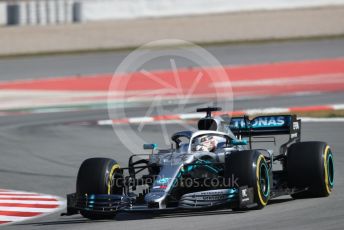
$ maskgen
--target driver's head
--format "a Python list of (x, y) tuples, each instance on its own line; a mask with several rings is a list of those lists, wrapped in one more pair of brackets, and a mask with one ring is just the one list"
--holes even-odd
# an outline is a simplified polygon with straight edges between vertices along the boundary
[(217, 141), (213, 136), (205, 135), (207, 136), (202, 136), (196, 139), (193, 147), (193, 151), (209, 151), (207, 152), (215, 151), (217, 145)]

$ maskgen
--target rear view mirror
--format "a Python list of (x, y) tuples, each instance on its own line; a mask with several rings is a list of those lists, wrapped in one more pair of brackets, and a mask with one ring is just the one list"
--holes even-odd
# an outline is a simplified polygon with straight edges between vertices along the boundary
[(247, 145), (248, 143), (248, 141), (244, 139), (238, 140), (240, 139), (233, 139), (231, 142), (231, 144), (236, 146), (239, 145)]
[(158, 145), (156, 144), (144, 144), (143, 147), (143, 149), (148, 150), (152, 150), (157, 149)]

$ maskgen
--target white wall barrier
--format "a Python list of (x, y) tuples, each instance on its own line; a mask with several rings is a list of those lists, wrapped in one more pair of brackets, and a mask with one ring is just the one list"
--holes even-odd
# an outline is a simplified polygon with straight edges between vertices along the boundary
[(0, 25), (41, 25), (67, 23), (85, 21), (90, 21), (120, 19), (129, 19), (149, 17), (159, 17), (204, 14), (245, 11), (260, 10), (287, 9), (322, 6), (337, 5), (344, 5), (344, 0), (6, 0), (0, 0)]
[(25, 10), (22, 10), (19, 16), (19, 24), (21, 25), (25, 22), (27, 17), (27, 13), (26, 9), (25, 8), (26, 3), (24, 2), (20, 2), (18, 3), (19, 9), (25, 9)]
[(344, 4), (344, 0), (83, 0), (83, 15), (86, 21), (118, 19), (128, 19), (148, 17), (160, 17), (169, 16), (190, 15), (205, 14), (229, 12), (260, 10), (287, 9), (333, 5)]
[(7, 23), (7, 4), (4, 2), (0, 2), (0, 26), (8, 24)]
[(52, 24), (57, 22), (57, 16), (56, 5), (56, 1), (52, 0), (47, 0), (46, 4), (48, 16), (47, 19), (48, 24)]
[[(81, 8), (82, 10), (82, 5), (79, 0), (18, 0), (16, 1), (0, 2), (0, 25), (39, 25), (58, 24), (67, 23), (78, 22), (82, 21), (82, 15)], [(76, 17), (72, 14), (77, 14), (77, 17)]]
[(36, 9), (36, 2), (32, 1), (28, 1), (28, 3), (27, 1), (24, 7), (23, 5), (22, 11), (26, 11), (26, 18), (23, 18), (21, 25), (33, 25), (37, 24)]

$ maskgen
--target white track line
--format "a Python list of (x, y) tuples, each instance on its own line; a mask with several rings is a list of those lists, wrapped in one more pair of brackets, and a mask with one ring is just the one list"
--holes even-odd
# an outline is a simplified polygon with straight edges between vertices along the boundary
[(6, 203), (21, 204), (41, 204), (54, 205), (58, 205), (62, 206), (65, 205), (65, 201), (59, 201), (61, 200), (53, 201), (44, 201), (28, 200), (1, 200), (0, 198), (0, 202), (2, 203)]
[(246, 86), (252, 87), (257, 86), (255, 87), (270, 86), (276, 86), (301, 85), (315, 85), (324, 84), (324, 79), (326, 79), (326, 83), (344, 83), (343, 73), (336, 73), (332, 74), (321, 74), (317, 75), (299, 76), (296, 78), (285, 77), (283, 78), (261, 79), (257, 80), (243, 80), (227, 82), (216, 82), (211, 85), (216, 88), (237, 87), (248, 87)]
[(4, 198), (26, 198), (31, 199), (29, 198), (34, 199), (38, 198), (41, 199), (56, 199), (56, 197), (55, 196), (45, 195), (19, 195), (13, 194), (15, 195), (0, 195), (0, 200)]
[(289, 109), (287, 108), (268, 108), (266, 109), (251, 109), (245, 110), (245, 113), (248, 115), (261, 114), (268, 113), (272, 114), (273, 113), (288, 113), (289, 111)]
[(305, 117), (301, 117), (301, 121), (304, 122), (344, 122), (344, 118), (339, 117), (331, 118), (319, 118)]
[[(0, 214), (0, 221), (4, 221), (15, 222), (24, 221), (28, 219), (27, 217), (23, 217), (11, 216), (1, 216)], [(1, 223), (0, 226), (3, 226)]]
[(13, 194), (13, 195), (17, 194), (21, 194), (34, 195), (39, 195), (36, 193), (30, 192), (16, 191), (0, 191), (0, 195), (5, 194)]
[(204, 116), (204, 114), (200, 113), (191, 113), (189, 114), (181, 114), (179, 115), (180, 119), (185, 120), (183, 119), (188, 119), (203, 118)]
[(138, 117), (136, 118), (129, 118), (129, 123), (141, 123), (152, 122), (155, 120), (151, 117)]
[(57, 209), (55, 208), (38, 208), (22, 207), (8, 207), (0, 206), (0, 211), (23, 212), (31, 212), (44, 213), (48, 213), (53, 212)]
[[(99, 125), (127, 124), (132, 124), (149, 123), (154, 124), (166, 122), (164, 123), (174, 123), (190, 119), (196, 119), (203, 118), (205, 114), (199, 113), (189, 113), (187, 114), (178, 114), (166, 115), (166, 119), (161, 120), (161, 116), (143, 117), (135, 117), (126, 119), (102, 120), (97, 121), (98, 126)], [(250, 115), (269, 114), (292, 113), (298, 112), (302, 112), (327, 111), (331, 111), (340, 110), (344, 109), (344, 104), (334, 104), (330, 105), (322, 105), (297, 107), (281, 108), (277, 107), (269, 108), (246, 109), (246, 110), (235, 111), (232, 113), (241, 115), (245, 114)], [(313, 121), (324, 122), (340, 122), (343, 120), (336, 118), (335, 119), (329, 118), (321, 118)], [(303, 121), (307, 122), (311, 120), (307, 118)], [(224, 112), (225, 114), (230, 112)]]
[(111, 120), (100, 120), (99, 122), (98, 120), (98, 125), (112, 125), (113, 123), (113, 121)]
[(337, 110), (343, 110), (344, 108), (344, 104), (335, 104), (331, 106), (334, 108), (332, 109)]

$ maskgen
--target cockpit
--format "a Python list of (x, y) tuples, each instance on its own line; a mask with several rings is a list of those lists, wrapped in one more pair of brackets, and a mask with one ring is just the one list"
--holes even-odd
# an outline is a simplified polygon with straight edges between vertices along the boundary
[[(203, 151), (214, 152), (218, 149), (230, 146), (232, 138), (228, 134), (215, 131), (205, 131), (196, 131), (194, 132), (190, 131), (186, 131), (178, 132), (173, 135), (171, 139), (175, 144), (177, 152), (191, 153), (197, 151)], [(211, 147), (207, 150), (206, 146), (208, 145)]]
[(182, 131), (173, 134), (171, 138), (172, 144), (170, 149), (161, 149), (158, 151), (158, 155), (151, 155), (150, 158), (151, 162), (159, 162), (165, 164), (173, 164), (181, 162), (192, 162), (192, 159), (197, 159), (210, 158), (214, 161), (219, 162), (224, 162), (226, 154), (234, 150), (237, 150), (243, 146), (237, 146), (236, 141), (238, 140), (229, 128), (229, 123), (221, 117), (212, 117), (210, 112), (219, 110), (217, 108), (205, 108), (196, 110), (199, 112), (207, 112), (207, 116), (199, 120), (198, 125), (198, 130), (194, 131)]

